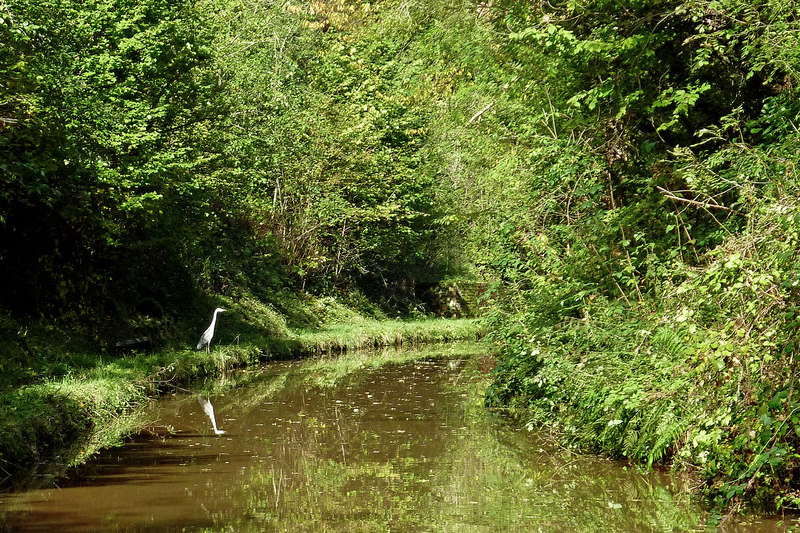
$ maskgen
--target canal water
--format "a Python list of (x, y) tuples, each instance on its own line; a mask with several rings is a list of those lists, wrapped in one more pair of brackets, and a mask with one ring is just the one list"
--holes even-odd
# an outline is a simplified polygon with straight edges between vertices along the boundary
[[(703, 531), (704, 513), (688, 499), (680, 481), (658, 473), (643, 473), (623, 463), (569, 452), (542, 435), (529, 433), (484, 410), (477, 392), (486, 380), (479, 353), (467, 356), (446, 350), (413, 354), (354, 354), (342, 358), (271, 364), (237, 377), (248, 384), (233, 388), (218, 384), (205, 391), (214, 408), (218, 435), (194, 392), (167, 397), (149, 412), (147, 427), (123, 447), (106, 451), (59, 486), (0, 495), (0, 530), (63, 532), (278, 532), (570, 532)], [(728, 523), (719, 530), (742, 532), (778, 531), (791, 526), (771, 519), (746, 523)]]

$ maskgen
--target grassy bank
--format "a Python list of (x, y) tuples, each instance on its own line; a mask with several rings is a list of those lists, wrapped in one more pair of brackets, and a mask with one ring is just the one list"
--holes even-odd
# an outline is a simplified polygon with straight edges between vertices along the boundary
[[(222, 319), (210, 353), (194, 350), (176, 340), (152, 352), (110, 353), (54, 344), (51, 339), (64, 337), (51, 330), (49, 336), (40, 331), (22, 341), (6, 342), (17, 347), (21, 369), (15, 377), (6, 376), (0, 399), (3, 415), (0, 419), (0, 468), (5, 481), (38, 483), (37, 477), (59, 475), (67, 466), (81, 463), (100, 448), (117, 444), (137, 426), (136, 411), (152, 397), (188, 385), (193, 381), (221, 374), (227, 370), (244, 367), (272, 359), (349, 351), (380, 346), (405, 346), (460, 340), (474, 340), (481, 335), (482, 326), (478, 321), (469, 319), (450, 320), (436, 319), (413, 321), (371, 319), (349, 312), (345, 318), (339, 306), (337, 316), (326, 316), (317, 327), (291, 328), (284, 315), (267, 307), (261, 315), (254, 302), (236, 303), (228, 301), (229, 314)], [(350, 320), (348, 324), (336, 322), (337, 318)]]

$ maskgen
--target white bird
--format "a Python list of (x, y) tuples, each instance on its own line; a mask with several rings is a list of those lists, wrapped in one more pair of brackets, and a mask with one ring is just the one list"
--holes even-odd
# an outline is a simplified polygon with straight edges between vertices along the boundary
[(206, 414), (207, 414), (211, 421), (214, 432), (217, 435), (225, 434), (226, 432), (217, 428), (215, 417), (214, 409), (212, 403), (208, 400), (198, 396), (198, 400)]
[(211, 323), (202, 335), (197, 345), (197, 351), (205, 347), (207, 352), (210, 352), (210, 343), (213, 336), (218, 313), (227, 311), (222, 308), (217, 308), (214, 313)]

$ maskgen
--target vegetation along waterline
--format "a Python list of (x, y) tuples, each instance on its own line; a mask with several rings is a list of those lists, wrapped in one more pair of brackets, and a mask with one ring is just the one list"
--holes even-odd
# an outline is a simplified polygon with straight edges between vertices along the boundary
[[(100, 448), (120, 444), (124, 438), (139, 427), (141, 410), (152, 396), (189, 387), (198, 380), (217, 377), (231, 370), (251, 366), (265, 361), (325, 354), (335, 354), (388, 346), (418, 346), (422, 344), (474, 340), (483, 334), (480, 322), (472, 319), (412, 321), (361, 319), (358, 323), (336, 324), (310, 332), (288, 332), (286, 338), (247, 338), (219, 329), (214, 336), (224, 340), (209, 350), (171, 347), (149, 352), (116, 353), (76, 352), (47, 353), (43, 358), (54, 359), (50, 362), (40, 361), (37, 373), (19, 377), (16, 384), (5, 383), (1, 401), (4, 415), (0, 425), (0, 454), (5, 482), (30, 483), (36, 485), (63, 474), (67, 467), (82, 463)], [(234, 332), (238, 321), (232, 320), (223, 327)]]
[[(170, 395), (148, 407), (146, 430), (120, 449), (106, 450), (58, 487), (3, 494), (0, 521), (10, 531), (46, 529), (67, 533), (89, 529), (136, 531), (173, 531), (202, 529), (206, 531), (459, 531), (480, 529), (512, 532), (687, 531), (702, 523), (703, 512), (680, 491), (681, 479), (643, 472), (597, 456), (574, 454), (483, 409), (483, 392), (491, 377), (481, 371), (483, 347), (473, 343), (457, 346), (439, 344), (410, 349), (383, 349), (265, 364), (204, 384), (202, 392), (211, 396), (223, 436), (217, 436), (198, 404), (196, 393)], [(784, 532), (774, 520), (757, 526), (730, 529), (739, 533)]]
[[(800, 239), (798, 6), (779, 0), (627, 0), (543, 3), (426, 0), (361, 2), (50, 0), (0, 0), (0, 333), (3, 395), (17, 395), (16, 409), (35, 409), (76, 428), (81, 412), (30, 398), (32, 386), (52, 386), (94, 364), (88, 362), (121, 341), (146, 337), (158, 347), (193, 348), (216, 306), (224, 308), (219, 324), (238, 319), (237, 339), (219, 339), (234, 350), (249, 350), (247, 338), (269, 337), (268, 349), (284, 349), (296, 340), (285, 332), (306, 329), (320, 348), (339, 342), (331, 333), (309, 333), (323, 324), (349, 323), (348, 313), (375, 319), (485, 315), (500, 362), (488, 404), (519, 409), (529, 426), (554, 425), (566, 440), (617, 456), (694, 472), (720, 514), (750, 504), (775, 511), (800, 509), (800, 405), (796, 389)], [(185, 365), (203, 368), (209, 355), (187, 352)], [(115, 393), (120, 403), (143, 386), (129, 382)], [(66, 430), (56, 437), (69, 444), (75, 436)], [(355, 333), (340, 344), (359, 343)]]

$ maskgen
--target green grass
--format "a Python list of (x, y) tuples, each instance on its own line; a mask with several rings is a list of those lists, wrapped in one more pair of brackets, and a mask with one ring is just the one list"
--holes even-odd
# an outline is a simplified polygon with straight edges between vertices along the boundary
[(382, 346), (400, 346), (480, 338), (482, 331), (479, 321), (472, 319), (446, 320), (439, 319), (415, 321), (385, 320), (387, 321), (363, 320), (353, 324), (336, 324), (314, 330), (297, 330), (290, 336), (301, 345), (304, 351), (322, 353), (344, 351)]
[[(210, 352), (171, 347), (152, 353), (135, 353), (122, 356), (64, 347), (50, 341), (58, 336), (33, 339), (27, 343), (24, 356), (32, 364), (16, 373), (13, 381), (5, 382), (0, 390), (0, 477), (21, 480), (61, 475), (68, 466), (81, 463), (101, 448), (118, 444), (141, 423), (138, 415), (150, 399), (160, 394), (233, 369), (251, 366), (266, 360), (337, 353), (347, 353), (340, 358), (322, 357), (310, 369), (309, 379), (320, 384), (331, 384), (356, 369), (384, 363), (379, 351), (354, 353), (358, 350), (388, 346), (406, 347), (461, 340), (475, 340), (482, 335), (482, 323), (472, 319), (407, 321), (393, 320), (381, 321), (350, 315), (350, 324), (326, 324), (317, 329), (289, 329), (276, 310), (248, 301), (238, 306), (230, 305), (239, 315), (221, 325), (222, 330)], [(238, 333), (236, 325), (246, 324), (241, 329), (245, 334)]]

